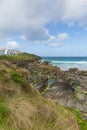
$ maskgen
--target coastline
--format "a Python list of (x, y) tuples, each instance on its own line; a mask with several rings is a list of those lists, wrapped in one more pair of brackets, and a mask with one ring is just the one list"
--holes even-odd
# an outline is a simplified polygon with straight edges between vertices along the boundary
[(54, 66), (60, 67), (61, 70), (66, 71), (67, 71), (72, 68), (76, 68), (80, 70), (78, 71), (87, 71), (87, 57), (42, 57), (42, 61), (45, 62), (43, 61), (47, 61)]
[[(29, 69), (28, 69), (31, 78), (29, 79), (31, 84), (46, 98), (50, 99), (55, 102), (56, 102), (61, 105), (75, 109), (77, 109), (81, 111), (84, 115), (84, 112), (87, 113), (87, 71), (80, 71), (76, 68), (71, 68), (67, 71), (64, 71), (59, 68), (60, 67), (54, 66), (47, 61), (43, 61), (45, 62), (37, 63), (37, 64), (35, 63), (31, 65), (29, 65)], [(87, 119), (87, 116), (86, 117)]]

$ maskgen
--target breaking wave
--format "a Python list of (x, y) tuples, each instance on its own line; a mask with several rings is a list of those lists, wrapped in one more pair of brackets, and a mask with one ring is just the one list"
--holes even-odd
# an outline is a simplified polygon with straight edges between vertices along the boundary
[(87, 61), (50, 61), (53, 63), (66, 64), (87, 64)]
[(52, 65), (60, 67), (62, 70), (69, 70), (71, 68), (78, 68), (80, 70), (87, 70), (87, 57), (46, 57), (41, 60), (46, 61), (47, 61), (51, 63)]

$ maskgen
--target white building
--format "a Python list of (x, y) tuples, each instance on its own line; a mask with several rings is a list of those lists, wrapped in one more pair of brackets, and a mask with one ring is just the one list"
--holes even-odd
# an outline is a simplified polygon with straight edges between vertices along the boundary
[(16, 55), (20, 53), (21, 53), (21, 52), (17, 50), (5, 49), (0, 49), (0, 55)]

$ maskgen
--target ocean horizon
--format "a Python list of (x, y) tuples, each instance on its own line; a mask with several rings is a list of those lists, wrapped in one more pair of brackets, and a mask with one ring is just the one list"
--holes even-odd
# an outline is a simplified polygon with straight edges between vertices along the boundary
[(63, 56), (65, 57), (42, 57), (42, 61), (47, 61), (51, 64), (55, 66), (57, 66), (61, 68), (62, 70), (66, 70), (65, 71), (70, 69), (71, 68), (77, 68), (82, 71), (83, 70), (84, 71), (85, 70), (86, 72), (87, 68), (87, 56), (83, 57), (84, 56), (80, 57), (82, 56), (78, 57), (72, 57), (66, 56), (68, 57)]

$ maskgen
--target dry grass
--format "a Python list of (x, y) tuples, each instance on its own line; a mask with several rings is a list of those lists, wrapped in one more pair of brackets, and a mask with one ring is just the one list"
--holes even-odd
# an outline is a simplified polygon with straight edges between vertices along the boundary
[(14, 99), (10, 102), (9, 107), (11, 113), (10, 117), (11, 119), (11, 123), (12, 123), (14, 128), (17, 130), (28, 130), (32, 127), (33, 123), (32, 121), (34, 120), (34, 115), (33, 115), (35, 112), (36, 111), (32, 105), (22, 97), (21, 97), (17, 99)]
[[(30, 102), (32, 101), (29, 102), (28, 97), (27, 95), (27, 98), (25, 96), (21, 96), (21, 97), (10, 100), (9, 104), (9, 108), (11, 113), (10, 114), (10, 124), (12, 124), (13, 129), (16, 130), (79, 130), (76, 122), (75, 119), (74, 115), (71, 113), (67, 113), (69, 112), (65, 109), (59, 106), (57, 110), (57, 108), (54, 104), (49, 101), (46, 101), (44, 100), (40, 97), (35, 101), (35, 98), (31, 100), (34, 100), (34, 101)], [(61, 112), (58, 111), (60, 110)], [(62, 111), (62, 115), (61, 113)]]

